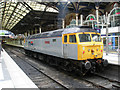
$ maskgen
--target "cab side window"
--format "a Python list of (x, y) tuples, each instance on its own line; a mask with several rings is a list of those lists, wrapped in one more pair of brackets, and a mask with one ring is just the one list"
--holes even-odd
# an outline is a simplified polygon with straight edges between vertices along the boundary
[(76, 43), (76, 35), (69, 35), (69, 42), (74, 43)]
[(64, 36), (64, 43), (67, 43), (67, 36), (68, 35)]

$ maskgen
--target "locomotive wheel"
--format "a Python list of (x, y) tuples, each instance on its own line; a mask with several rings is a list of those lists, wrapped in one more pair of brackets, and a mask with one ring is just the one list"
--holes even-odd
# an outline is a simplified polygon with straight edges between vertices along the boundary
[(95, 73), (96, 69), (96, 67), (94, 66), (90, 69), (90, 73), (93, 73), (91, 74)]
[(37, 58), (37, 53), (33, 53), (33, 57), (36, 58)]

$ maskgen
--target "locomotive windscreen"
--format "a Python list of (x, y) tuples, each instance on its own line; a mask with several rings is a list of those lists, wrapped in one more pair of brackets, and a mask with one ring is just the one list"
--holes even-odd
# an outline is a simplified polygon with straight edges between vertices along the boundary
[(96, 34), (92, 34), (92, 40), (96, 42), (101, 42), (101, 40), (100, 35)]
[(91, 42), (91, 39), (90, 34), (79, 34), (80, 42)]
[[(99, 34), (91, 34), (91, 35), (90, 37), (90, 34), (79, 34), (80, 42), (91, 42), (92, 39), (95, 43), (96, 42), (101, 42), (101, 39)], [(91, 37), (92, 36), (92, 38)]]

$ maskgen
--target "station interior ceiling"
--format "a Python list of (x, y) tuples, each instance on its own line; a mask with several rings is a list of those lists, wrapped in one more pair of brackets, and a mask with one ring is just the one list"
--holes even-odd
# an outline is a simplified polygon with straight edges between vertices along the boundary
[[(83, 15), (83, 19), (84, 18), (91, 13), (91, 12), (96, 10), (96, 7), (99, 7), (99, 13), (103, 15), (106, 13), (106, 6), (109, 5), (113, 4), (113, 2), (0, 2), (0, 13), (1, 13), (0, 17), (1, 25), (1, 29), (8, 30), (9, 30), (16, 34), (23, 34), (28, 31), (38, 29), (41, 27), (42, 27), (42, 32), (56, 29), (61, 28), (62, 28), (62, 23), (61, 23), (63, 18), (67, 18), (68, 15), (69, 17), (71, 13), (78, 13), (79, 19), (81, 14)], [(73, 18), (75, 17), (70, 17)]]

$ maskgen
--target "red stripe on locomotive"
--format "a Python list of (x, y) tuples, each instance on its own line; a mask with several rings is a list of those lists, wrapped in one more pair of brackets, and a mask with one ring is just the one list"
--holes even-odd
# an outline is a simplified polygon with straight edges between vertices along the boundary
[(50, 44), (50, 41), (45, 41), (45, 44)]

